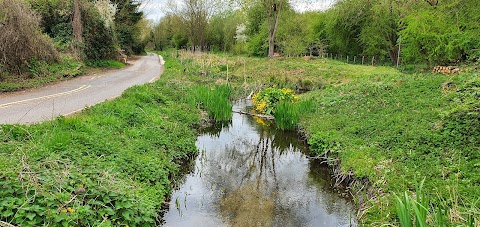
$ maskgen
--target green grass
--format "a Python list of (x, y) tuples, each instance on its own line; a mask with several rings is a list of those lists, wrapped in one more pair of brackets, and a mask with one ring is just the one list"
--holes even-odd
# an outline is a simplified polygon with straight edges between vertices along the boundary
[[(299, 126), (307, 135), (312, 152), (322, 155), (326, 154), (339, 161), (343, 173), (351, 173), (358, 179), (366, 180), (369, 193), (357, 192), (361, 187), (351, 189), (358, 196), (371, 193), (375, 194), (375, 199), (363, 199), (364, 203), (362, 207), (367, 209), (361, 212), (360, 222), (365, 225), (398, 224), (395, 194), (399, 195), (416, 188), (414, 179), (426, 178), (423, 188), (425, 194), (429, 199), (428, 225), (433, 225), (434, 216), (441, 212), (449, 225), (477, 222), (480, 215), (480, 157), (479, 96), (479, 78), (478, 73), (465, 73), (453, 76), (416, 72), (410, 67), (407, 74), (390, 67), (379, 67), (352, 65), (327, 59), (317, 59), (309, 61), (302, 59), (278, 59), (274, 60), (220, 55), (195, 55), (182, 59), (186, 72), (193, 80), (207, 84), (226, 80), (226, 74), (215, 74), (215, 69), (229, 63), (229, 83), (234, 89), (233, 96), (246, 96), (253, 90), (257, 92), (265, 88), (274, 86), (294, 89), (309, 86), (311, 91), (301, 95), (301, 100), (309, 100), (316, 111), (299, 111)], [(201, 68), (204, 62), (213, 62), (204, 66), (205, 76), (199, 76), (193, 68)], [(285, 108), (285, 113), (295, 108)], [(286, 124), (292, 121), (284, 117)]]
[(217, 85), (211, 88), (206, 86), (196, 86), (191, 89), (193, 94), (190, 102), (192, 102), (200, 104), (202, 108), (206, 110), (211, 117), (216, 121), (220, 122), (227, 121), (231, 120), (232, 116), (232, 106), (229, 99), (232, 93), (231, 88), (227, 85)]
[(29, 126), (19, 125), (0, 125), (0, 205), (0, 220), (17, 225), (28, 226), (48, 225), (53, 226), (119, 226), (152, 226), (159, 223), (159, 212), (165, 199), (169, 197), (173, 182), (179, 173), (179, 165), (197, 153), (195, 145), (196, 133), (194, 129), (200, 126), (200, 113), (196, 103), (192, 104), (185, 101), (185, 97), (192, 95), (192, 87), (175, 81), (180, 70), (172, 70), (164, 74), (160, 80), (153, 84), (131, 87), (119, 98), (90, 108), (75, 116)]
[[(366, 182), (369, 192), (352, 190), (356, 197), (374, 193), (375, 197), (365, 200), (360, 223), (367, 226), (396, 225), (421, 220), (431, 226), (477, 225), (480, 214), (480, 157), (478, 103), (479, 76), (473, 72), (452, 76), (416, 73), (405, 74), (392, 68), (351, 65), (330, 60), (281, 59), (277, 60), (207, 55), (176, 59), (174, 55), (164, 54), (166, 73), (154, 84), (131, 88), (119, 99), (90, 108), (77, 116), (31, 126), (8, 125), (0, 127), (0, 220), (26, 226), (40, 223), (74, 225), (97, 225), (104, 220), (106, 224), (119, 222), (123, 225), (150, 225), (157, 221), (160, 205), (170, 193), (172, 181), (178, 173), (178, 167), (182, 160), (195, 154), (195, 131), (200, 121), (200, 107), (206, 110), (212, 118), (219, 120), (228, 119), (231, 107), (228, 98), (247, 96), (250, 92), (273, 86), (297, 89), (308, 86), (310, 91), (301, 95), (299, 104), (294, 107), (284, 106), (285, 125), (297, 121), (288, 117), (298, 115), (299, 128), (306, 132), (312, 153), (321, 156), (325, 154), (339, 161), (342, 171)], [(419, 193), (416, 180), (425, 178)], [(75, 193), (82, 188), (88, 193)], [(226, 65), (229, 65), (227, 86), (227, 76)], [(75, 212), (67, 211), (70, 206)]]
[(89, 67), (100, 68), (106, 68), (117, 69), (125, 67), (125, 64), (121, 62), (114, 60), (90, 60), (85, 62), (85, 65)]
[(299, 110), (297, 104), (295, 103), (284, 101), (279, 101), (275, 106), (275, 112), (274, 114), (276, 127), (283, 130), (292, 130), (297, 128), (299, 119)]
[(297, 102), (293, 102), (281, 101), (276, 104), (274, 116), (275, 120), (276, 127), (282, 130), (293, 130), (298, 129), (300, 116), (302, 114), (315, 112), (316, 110), (315, 102), (311, 100), (304, 100)]

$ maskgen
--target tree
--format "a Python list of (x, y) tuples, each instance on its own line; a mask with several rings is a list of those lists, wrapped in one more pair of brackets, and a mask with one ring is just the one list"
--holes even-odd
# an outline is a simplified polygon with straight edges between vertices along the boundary
[(143, 13), (139, 9), (140, 5), (140, 1), (132, 0), (111, 0), (111, 2), (117, 6), (117, 11), (115, 15), (115, 27), (116, 35), (120, 44), (121, 48), (126, 51), (127, 54), (138, 54), (142, 52), (145, 46), (140, 37), (141, 33), (137, 25), (144, 17)]
[(77, 57), (81, 56), (81, 52), (80, 46), (82, 45), (83, 41), (83, 29), (81, 16), (80, 1), (81, 0), (74, 0), (74, 8), (72, 24), (74, 37), (75, 44), (74, 47), (76, 54)]
[(190, 44), (192, 47), (192, 51), (194, 51), (198, 48), (203, 51), (206, 43), (207, 28), (208, 22), (211, 17), (216, 11), (218, 1), (212, 0), (182, 0), (181, 4), (177, 4), (174, 0), (169, 2), (169, 9), (171, 14), (179, 15), (183, 20), (187, 28), (187, 32)]
[(285, 0), (262, 0), (262, 2), (266, 11), (268, 27), (268, 57), (273, 58), (275, 50), (275, 40), (278, 27), (279, 17), (280, 19), (280, 13), (282, 9), (286, 3)]

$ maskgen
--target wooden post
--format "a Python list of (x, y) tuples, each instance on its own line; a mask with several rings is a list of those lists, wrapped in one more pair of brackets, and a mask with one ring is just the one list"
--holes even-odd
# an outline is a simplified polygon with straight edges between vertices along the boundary
[(372, 66), (374, 66), (375, 56), (373, 56), (372, 59)]
[(243, 59), (244, 67), (244, 84), (246, 84), (246, 63), (245, 59)]
[(356, 56), (354, 56), (354, 64), (356, 64)]
[(349, 56), (347, 54), (347, 65), (349, 62)]
[(362, 56), (362, 65), (364, 65), (365, 56)]

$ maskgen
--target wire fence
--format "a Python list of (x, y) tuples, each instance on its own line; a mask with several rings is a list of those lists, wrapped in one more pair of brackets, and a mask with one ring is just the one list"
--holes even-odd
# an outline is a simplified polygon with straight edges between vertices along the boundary
[[(357, 55), (346, 55), (330, 53), (320, 53), (318, 57), (321, 58), (326, 58), (339, 61), (344, 62), (348, 64), (367, 65), (376, 66), (391, 66), (393, 65), (391, 59), (387, 58), (380, 58), (379, 56)], [(397, 65), (400, 65), (400, 61), (399, 64)]]

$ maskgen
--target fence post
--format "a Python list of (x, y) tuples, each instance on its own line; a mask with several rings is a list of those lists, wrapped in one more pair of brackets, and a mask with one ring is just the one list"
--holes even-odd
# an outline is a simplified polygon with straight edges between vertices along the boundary
[(244, 76), (244, 84), (246, 84), (246, 63), (245, 59), (243, 59), (244, 67), (243, 66)]
[(372, 60), (372, 66), (374, 66), (375, 55), (374, 57), (373, 55)]
[(229, 69), (228, 60), (226, 60), (226, 67), (227, 71), (226, 74), (227, 72), (226, 77), (226, 81), (228, 85), (229, 77)]
[(347, 54), (347, 65), (349, 62), (349, 56)]
[(354, 56), (354, 64), (356, 64), (356, 56)]

